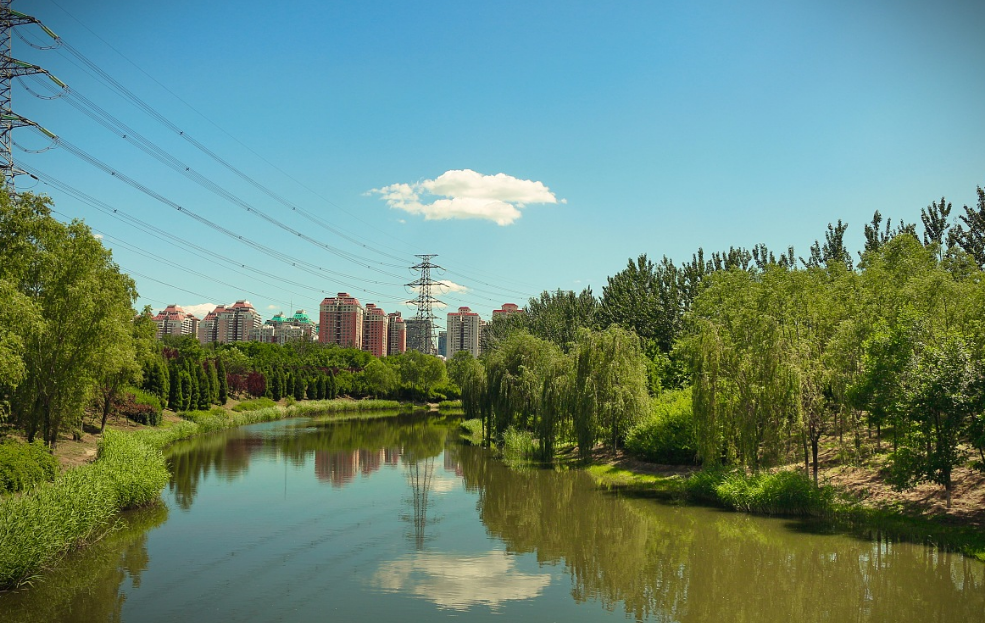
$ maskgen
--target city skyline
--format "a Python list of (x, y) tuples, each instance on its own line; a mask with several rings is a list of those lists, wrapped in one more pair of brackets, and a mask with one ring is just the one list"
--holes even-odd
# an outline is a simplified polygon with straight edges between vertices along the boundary
[[(919, 222), (919, 211), (943, 195), (956, 207), (975, 204), (975, 186), (985, 184), (985, 117), (980, 111), (985, 85), (977, 79), (985, 48), (976, 26), (985, 20), (982, 3), (878, 2), (794, 6), (771, 2), (675, 4), (499, 3), (494, 8), (439, 2), (412, 8), (400, 3), (349, 4), (295, 3), (292, 20), (256, 20), (269, 5), (245, 0), (233, 12), (223, 3), (149, 5), (100, 0), (81, 10), (54, 0), (14, 3), (46, 24), (67, 44), (55, 50), (37, 50), (52, 42), (38, 27), (18, 27), (12, 55), (44, 68), (71, 88), (66, 94), (42, 76), (13, 83), (13, 109), (59, 137), (58, 143), (26, 127), (14, 131), (16, 161), (40, 177), (18, 176), (17, 190), (50, 194), (58, 219), (84, 218), (138, 285), (139, 301), (158, 310), (178, 300), (187, 310), (247, 298), (265, 315), (365, 285), (364, 298), (410, 318), (415, 254), (437, 253), (443, 314), (463, 306), (484, 310), (507, 299), (522, 304), (544, 291), (592, 289), (599, 296), (608, 278), (641, 253), (686, 262), (700, 246), (708, 253), (758, 244), (804, 256), (830, 222), (847, 221), (846, 243), (853, 253), (863, 247), (863, 227), (877, 210), (895, 222)], [(135, 106), (113, 81), (156, 112)]]

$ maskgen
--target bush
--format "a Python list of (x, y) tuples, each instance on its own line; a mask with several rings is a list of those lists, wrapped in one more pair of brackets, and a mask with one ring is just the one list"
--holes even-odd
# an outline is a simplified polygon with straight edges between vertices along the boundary
[(683, 485), (684, 495), (690, 499), (717, 502), (728, 508), (745, 512), (770, 515), (808, 515), (815, 516), (829, 513), (833, 509), (834, 491), (830, 486), (816, 488), (811, 480), (800, 471), (784, 471), (773, 473), (760, 473), (749, 475), (739, 471), (727, 471), (719, 469), (701, 471), (687, 478)]
[(458, 386), (452, 383), (445, 382), (432, 388), (429, 398), (438, 398), (443, 401), (446, 400), (456, 400), (461, 398), (461, 391)]
[(696, 463), (697, 459), (696, 449), (697, 445), (694, 431), (691, 393), (689, 389), (667, 391), (652, 400), (651, 413), (631, 429), (627, 435), (625, 448), (632, 454), (642, 459), (658, 463), (678, 465)]
[(693, 500), (712, 502), (720, 502), (717, 492), (717, 488), (729, 473), (721, 469), (707, 469), (695, 473), (686, 478), (683, 483), (683, 492), (686, 498)]
[(155, 395), (140, 389), (128, 388), (123, 393), (123, 399), (117, 406), (117, 411), (128, 419), (138, 423), (153, 426), (160, 425), (164, 408), (159, 398)]
[(53, 481), (58, 471), (58, 465), (56, 460), (40, 440), (30, 444), (9, 440), (0, 444), (0, 494), (26, 490), (36, 484), (47, 481)]
[(761, 473), (748, 476), (738, 473), (728, 474), (716, 488), (716, 492), (720, 500), (727, 506), (736, 510), (771, 515), (819, 515), (829, 510), (833, 499), (833, 490), (829, 487), (816, 488), (811, 480), (800, 471), (782, 471), (773, 474)]
[(462, 409), (462, 400), (447, 400), (439, 402), (438, 406), (438, 410), (455, 410)]
[(239, 412), (254, 410), (276, 406), (276, 402), (270, 398), (263, 397), (255, 399), (242, 401), (231, 409), (234, 411)]

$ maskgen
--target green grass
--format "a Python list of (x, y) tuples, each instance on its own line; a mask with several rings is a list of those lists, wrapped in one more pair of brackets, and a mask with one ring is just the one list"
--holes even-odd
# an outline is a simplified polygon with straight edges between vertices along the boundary
[(666, 499), (679, 499), (681, 495), (683, 479), (678, 476), (661, 476), (649, 474), (642, 474), (608, 465), (592, 465), (587, 468), (588, 472), (599, 486), (609, 490), (615, 490), (646, 495), (648, 497), (656, 497)]
[(231, 409), (237, 412), (249, 411), (262, 408), (273, 407), (277, 404), (274, 400), (264, 397), (255, 399), (242, 401)]
[(462, 409), (462, 400), (444, 400), (439, 402), (438, 407), (439, 410), (455, 410)]
[(535, 459), (537, 451), (537, 445), (531, 432), (523, 430), (517, 429), (511, 426), (504, 432), (501, 453), (503, 461), (512, 467), (520, 467), (525, 466)]

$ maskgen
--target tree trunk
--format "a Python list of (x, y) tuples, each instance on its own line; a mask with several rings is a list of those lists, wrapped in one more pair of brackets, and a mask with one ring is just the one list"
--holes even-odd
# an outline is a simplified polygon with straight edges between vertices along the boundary
[(110, 395), (108, 391), (104, 390), (103, 393), (103, 406), (102, 413), (100, 430), (100, 434), (103, 434), (110, 410), (111, 410), (111, 400)]
[(811, 441), (811, 445), (813, 462), (813, 479), (816, 488), (818, 485), (818, 455), (819, 435), (817, 436), (812, 435)]
[(807, 435), (805, 433), (802, 437), (804, 456), (805, 476), (810, 477), (810, 463), (808, 443)]

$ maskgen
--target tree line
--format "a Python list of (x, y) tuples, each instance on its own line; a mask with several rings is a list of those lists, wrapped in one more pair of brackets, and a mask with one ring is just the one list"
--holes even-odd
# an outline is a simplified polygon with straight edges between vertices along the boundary
[[(665, 256), (656, 263), (643, 254), (607, 280), (601, 296), (559, 290), (530, 300), (523, 313), (495, 319), (489, 329), (483, 362), (469, 363), (459, 378), (466, 411), (488, 423), (486, 435), (494, 438), (513, 425), (536, 434), (544, 457), (562, 440), (576, 444), (583, 454), (604, 437), (614, 448), (632, 424), (646, 418), (641, 400), (627, 398), (638, 393), (640, 365), (650, 395), (685, 386), (692, 395), (694, 436), (699, 460), (706, 465), (737, 465), (759, 470), (799, 456), (816, 483), (822, 437), (835, 436), (840, 454), (848, 462), (861, 460), (868, 436), (892, 444), (887, 464), (892, 482), (903, 488), (925, 480), (942, 485), (950, 499), (952, 470), (976, 454), (985, 467), (985, 383), (983, 377), (985, 286), (985, 190), (977, 188), (978, 202), (951, 219), (952, 205), (942, 198), (921, 211), (920, 225), (885, 220), (878, 211), (864, 228), (864, 248), (853, 256), (844, 243), (848, 224), (839, 220), (800, 258), (791, 247), (779, 255), (762, 245), (707, 254), (701, 249), (680, 266)], [(618, 339), (626, 362), (602, 354), (601, 345)], [(624, 366), (611, 386), (607, 373)], [(617, 329), (632, 335), (615, 338)]]

